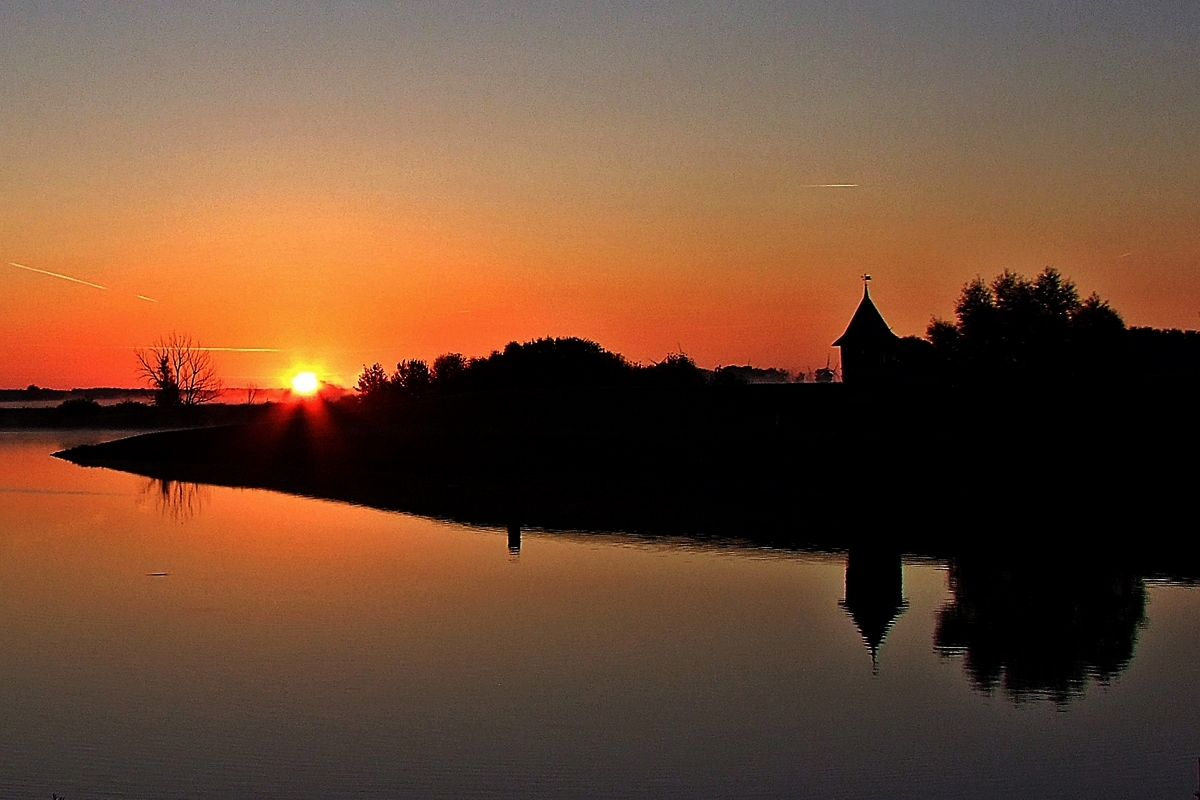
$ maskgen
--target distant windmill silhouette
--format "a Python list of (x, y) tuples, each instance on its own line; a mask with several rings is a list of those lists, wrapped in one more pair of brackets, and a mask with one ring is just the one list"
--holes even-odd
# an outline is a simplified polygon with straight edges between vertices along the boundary
[(837, 370), (830, 367), (830, 358), (827, 354), (827, 363), (825, 367), (816, 370), (814, 379), (816, 383), (831, 383), (836, 381), (837, 377)]

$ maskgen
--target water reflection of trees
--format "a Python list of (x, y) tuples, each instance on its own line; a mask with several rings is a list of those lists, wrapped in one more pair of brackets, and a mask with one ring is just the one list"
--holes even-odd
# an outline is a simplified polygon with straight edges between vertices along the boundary
[(142, 490), (143, 494), (152, 497), (156, 508), (164, 517), (169, 517), (172, 521), (181, 523), (200, 515), (204, 507), (211, 499), (211, 488), (204, 484), (166, 479), (151, 478), (147, 480)]
[(1019, 564), (973, 558), (951, 561), (949, 580), (954, 599), (938, 611), (934, 645), (943, 656), (962, 656), (964, 669), (975, 688), (990, 693), (999, 687), (1015, 701), (1032, 698), (1048, 698), (1060, 704), (1082, 693), (1091, 679), (1104, 684), (1126, 669), (1133, 656), (1138, 634), (1145, 621), (1146, 590), (1142, 578), (1120, 568), (1062, 562)]

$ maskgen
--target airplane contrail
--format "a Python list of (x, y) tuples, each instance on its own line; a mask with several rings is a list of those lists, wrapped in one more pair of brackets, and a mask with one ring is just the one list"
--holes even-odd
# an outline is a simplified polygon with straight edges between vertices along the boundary
[(200, 347), (199, 349), (203, 350), (223, 352), (258, 353), (270, 353), (281, 352), (281, 349), (271, 348), (256, 348), (234, 347)]
[(136, 297), (145, 301), (157, 303), (159, 301), (157, 300), (137, 293)]
[(8, 262), (13, 266), (25, 270), (62, 279), (102, 290), (108, 290), (108, 287), (75, 278), (65, 275), (53, 272), (30, 267), (13, 262)]

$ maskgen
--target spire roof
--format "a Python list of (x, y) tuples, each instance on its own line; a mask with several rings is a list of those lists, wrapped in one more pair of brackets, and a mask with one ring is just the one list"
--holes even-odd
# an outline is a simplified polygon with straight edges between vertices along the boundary
[(864, 282), (864, 293), (861, 302), (842, 336), (834, 342), (832, 346), (855, 346), (890, 341), (899, 338), (891, 330), (869, 296), (869, 287)]
[(864, 643), (867, 647), (871, 656), (873, 671), (877, 669), (877, 659), (878, 651), (889, 631), (898, 618), (907, 608), (907, 601), (901, 599), (897, 602), (882, 598), (869, 598), (868, 602), (860, 601), (855, 604), (843, 599), (839, 604), (849, 615), (857, 628)]

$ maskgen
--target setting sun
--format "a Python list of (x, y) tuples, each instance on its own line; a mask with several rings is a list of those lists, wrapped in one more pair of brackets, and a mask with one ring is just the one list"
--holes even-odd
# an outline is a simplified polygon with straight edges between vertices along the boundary
[(310, 395), (316, 392), (319, 387), (319, 381), (315, 373), (308, 371), (297, 373), (293, 378), (291, 384), (294, 391), (300, 394), (306, 395)]

